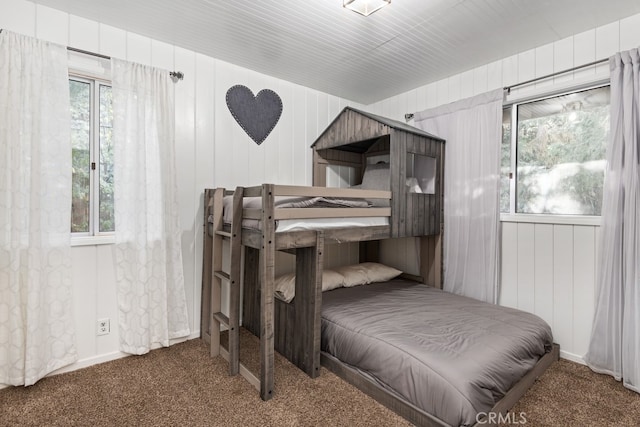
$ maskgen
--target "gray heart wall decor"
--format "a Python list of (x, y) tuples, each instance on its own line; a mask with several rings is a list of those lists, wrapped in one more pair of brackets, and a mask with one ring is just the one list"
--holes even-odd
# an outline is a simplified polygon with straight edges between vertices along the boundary
[(251, 90), (245, 86), (241, 85), (235, 85), (228, 90), (226, 94), (226, 101), (228, 108), (236, 121), (251, 138), (251, 139), (259, 145), (264, 141), (277, 124), (282, 113), (282, 101), (278, 94), (269, 89), (262, 89), (255, 97)]

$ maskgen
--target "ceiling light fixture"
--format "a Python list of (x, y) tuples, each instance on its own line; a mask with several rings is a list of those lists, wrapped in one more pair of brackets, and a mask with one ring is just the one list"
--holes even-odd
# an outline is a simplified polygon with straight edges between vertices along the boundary
[(347, 8), (360, 14), (364, 16), (368, 16), (373, 13), (385, 6), (391, 3), (391, 0), (343, 0), (343, 7)]

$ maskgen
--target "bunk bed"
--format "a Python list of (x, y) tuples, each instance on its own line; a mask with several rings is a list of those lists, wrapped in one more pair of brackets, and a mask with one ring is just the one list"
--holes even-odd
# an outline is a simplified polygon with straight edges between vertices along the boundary
[[(313, 187), (305, 187), (268, 184), (245, 188), (205, 190), (203, 272), (201, 332), (204, 339), (211, 342), (211, 355), (223, 354), (230, 362), (229, 373), (242, 373), (259, 391), (265, 401), (273, 396), (273, 359), (274, 349), (312, 377), (319, 375), (321, 363), (411, 421), (421, 425), (445, 425), (437, 418), (391, 391), (347, 364), (321, 350), (321, 316), (325, 246), (336, 243), (360, 242), (360, 261), (379, 261), (379, 242), (387, 238), (419, 237), (421, 257), (419, 276), (402, 274), (403, 278), (436, 288), (442, 288), (442, 228), (444, 149), (443, 140), (406, 124), (346, 107), (313, 144)], [(295, 255), (295, 297), (289, 304), (274, 297), (275, 251), (284, 251)], [(238, 338), (240, 303), (243, 310), (242, 326), (260, 338), (260, 373), (258, 377), (244, 369), (238, 360)], [(557, 356), (557, 347), (551, 347), (529, 372), (492, 408), (501, 412), (508, 410), (535, 379)], [(327, 169), (333, 165), (349, 168), (361, 182), (354, 188), (326, 188)], [(222, 314), (220, 291), (223, 280), (231, 283), (229, 317)], [(229, 273), (221, 272), (223, 239), (229, 239), (231, 267)], [(220, 324), (230, 329), (228, 351), (220, 347), (219, 337)], [(384, 170), (383, 180), (366, 178), (378, 176)], [(243, 288), (242, 302), (239, 292), (241, 277)]]
[[(261, 338), (261, 378), (251, 378), (254, 385), (259, 384), (262, 399), (269, 399), (273, 388), (272, 355), (275, 341), (276, 349), (311, 376), (317, 375), (319, 368), (321, 278), (324, 246), (336, 242), (361, 242), (362, 259), (375, 255), (378, 240), (398, 237), (421, 236), (424, 251), (434, 255), (432, 265), (426, 264), (421, 272), (425, 279), (436, 286), (440, 280), (440, 243), (443, 163), (444, 159), (443, 140), (408, 125), (347, 107), (333, 121), (313, 145), (313, 187), (285, 186), (269, 184), (247, 188), (205, 190), (203, 270), (201, 329), (203, 338), (211, 342), (212, 354), (221, 354), (231, 360), (230, 373), (244, 372), (236, 359), (238, 343), (233, 333), (229, 346), (230, 358), (219, 345), (217, 330), (221, 324), (236, 332), (240, 324), (236, 308), (239, 304), (240, 258), (244, 255), (243, 302), (243, 325)], [(295, 252), (297, 277), (296, 291), (298, 296), (292, 308), (274, 310), (273, 292), (275, 251)], [(329, 164), (352, 168), (354, 175), (362, 178), (366, 169), (379, 162), (381, 157), (389, 165), (385, 188), (371, 188), (365, 181), (359, 189), (326, 188), (326, 172)], [(364, 200), (368, 207), (283, 207), (277, 200), (281, 197)], [(384, 222), (323, 226), (308, 226), (304, 229), (276, 230), (284, 221), (339, 218), (343, 219), (384, 218)], [(416, 165), (427, 164), (428, 176), (422, 177), (425, 192), (417, 192), (406, 183)], [(230, 313), (227, 317), (221, 312), (220, 290), (223, 282), (230, 282)], [(230, 240), (231, 271), (222, 272), (222, 239)], [(295, 319), (294, 326), (274, 328), (274, 324), (285, 325), (285, 319)], [(226, 223), (224, 216), (225, 195), (228, 201)]]

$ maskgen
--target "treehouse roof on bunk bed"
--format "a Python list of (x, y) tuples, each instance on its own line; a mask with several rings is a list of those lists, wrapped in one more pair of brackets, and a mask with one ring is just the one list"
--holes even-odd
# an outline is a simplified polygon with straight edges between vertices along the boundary
[[(315, 150), (320, 150), (339, 147), (343, 150), (361, 153), (365, 152), (375, 143), (377, 138), (387, 135), (399, 136), (405, 133), (444, 143), (443, 139), (405, 123), (346, 106), (333, 120), (311, 146)], [(392, 138), (394, 144), (396, 139)]]
[(389, 163), (387, 171), (389, 176), (384, 188), (365, 187), (364, 181), (362, 188), (392, 191), (390, 237), (403, 237), (435, 235), (440, 233), (441, 220), (444, 161), (444, 140), (438, 137), (402, 122), (383, 117), (346, 106), (316, 140), (311, 146), (313, 150), (313, 186), (326, 186), (327, 166), (332, 165), (346, 166), (353, 168), (355, 176), (363, 176), (365, 169), (382, 159)]

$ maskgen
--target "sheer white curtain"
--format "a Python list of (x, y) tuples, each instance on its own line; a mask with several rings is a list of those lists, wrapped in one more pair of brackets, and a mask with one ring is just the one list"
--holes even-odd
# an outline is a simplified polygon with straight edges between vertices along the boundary
[(2, 30), (0, 37), (0, 384), (31, 385), (48, 373), (77, 360), (73, 319), (72, 280), (70, 253), (71, 177), (70, 109), (67, 56), (66, 48)]
[(414, 114), (415, 126), (445, 139), (444, 218), (443, 254), (444, 272), (444, 289), (450, 292), (493, 303), (497, 303), (499, 240), (499, 179), (503, 90), (501, 89)]
[(114, 154), (114, 195), (116, 240), (115, 251), (119, 314), (120, 347), (122, 351), (134, 354), (144, 354), (157, 344), (168, 347), (170, 339), (189, 335), (188, 317), (185, 295), (177, 196), (174, 137), (174, 88), (167, 71), (112, 58), (112, 67)]
[(586, 358), (588, 365), (595, 371), (609, 374), (622, 381), (627, 388), (640, 392), (640, 173), (639, 161), (640, 139), (640, 56), (638, 49), (618, 53), (610, 58), (611, 80), (611, 125), (602, 213), (597, 284), (596, 309), (589, 348)]

